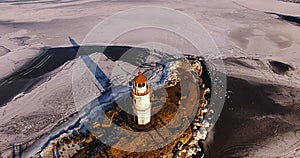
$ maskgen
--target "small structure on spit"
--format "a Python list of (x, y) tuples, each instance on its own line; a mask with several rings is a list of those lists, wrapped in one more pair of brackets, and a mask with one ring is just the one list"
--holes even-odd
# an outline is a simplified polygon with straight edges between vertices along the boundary
[(143, 72), (138, 72), (138, 77), (137, 75), (134, 79), (133, 86), (131, 91), (134, 104), (133, 109), (134, 112), (137, 118), (137, 121), (138, 125), (144, 125), (148, 124), (151, 120), (151, 103), (150, 98), (151, 88), (147, 83), (147, 78), (141, 73)]

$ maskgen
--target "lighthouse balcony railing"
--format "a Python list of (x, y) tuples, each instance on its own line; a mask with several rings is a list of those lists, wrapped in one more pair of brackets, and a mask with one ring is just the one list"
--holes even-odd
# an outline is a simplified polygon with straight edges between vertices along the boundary
[(134, 88), (131, 90), (134, 95), (141, 96), (146, 95), (152, 91), (152, 88), (148, 85), (147, 84), (146, 91), (144, 93), (140, 93), (137, 91), (138, 90)]

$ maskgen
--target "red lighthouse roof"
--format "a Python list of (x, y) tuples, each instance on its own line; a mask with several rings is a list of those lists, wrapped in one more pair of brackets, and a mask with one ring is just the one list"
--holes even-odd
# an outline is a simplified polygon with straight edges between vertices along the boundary
[(141, 73), (143, 72), (138, 72), (138, 77), (137, 75), (134, 79), (134, 82), (140, 84), (138, 83), (143, 83), (147, 82), (147, 78)]

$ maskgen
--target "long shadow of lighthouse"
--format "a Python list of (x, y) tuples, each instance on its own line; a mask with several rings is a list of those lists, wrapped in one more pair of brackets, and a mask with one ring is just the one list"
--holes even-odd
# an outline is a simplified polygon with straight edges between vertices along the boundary
[(12, 158), (18, 158), (16, 157), (21, 158), (22, 156), (22, 144), (20, 143), (18, 144), (14, 144), (10, 147), (12, 147)]

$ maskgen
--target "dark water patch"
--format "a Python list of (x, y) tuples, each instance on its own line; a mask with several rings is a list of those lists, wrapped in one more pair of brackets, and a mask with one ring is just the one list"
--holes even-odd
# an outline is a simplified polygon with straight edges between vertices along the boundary
[(140, 65), (144, 63), (149, 55), (150, 55), (150, 53), (149, 49), (143, 48), (134, 47), (124, 46), (81, 46), (79, 50), (78, 55), (89, 55), (96, 52), (102, 53), (109, 59), (113, 61), (117, 61), (118, 60), (130, 63), (134, 65)]
[(43, 0), (45, 1), (41, 0), (21, 0), (23, 1), (17, 0), (3, 0), (1, 1), (0, 2), (1, 3), (10, 3), (12, 5), (21, 5), (36, 4), (52, 4), (65, 3), (69, 3), (78, 1), (80, 0), (66, 0), (68, 1), (60, 0)]
[[(212, 89), (212, 81), (208, 67), (209, 67), (208, 62), (207, 64), (204, 60), (200, 60), (202, 65), (202, 72), (201, 77), (203, 81), (203, 82), (207, 88)], [(206, 93), (205, 96), (206, 100), (207, 99), (209, 105), (211, 98), (211, 93)]]
[(11, 84), (4, 84), (0, 86), (0, 95), (1, 93), (0, 101), (0, 105), (3, 106), (5, 106), (2, 104), (4, 104), (10, 100), (15, 96), (21, 92), (26, 88), (26, 86), (30, 84), (30, 82), (31, 81), (23, 79), (25, 80), (20, 80), (16, 81)]
[(277, 15), (278, 17), (277, 19), (285, 21), (295, 25), (300, 26), (300, 17), (287, 15), (280, 14), (271, 12), (265, 12), (269, 14)]
[[(62, 65), (66, 62), (70, 60), (75, 59), (76, 55), (76, 48), (62, 47), (60, 48), (44, 48), (40, 51), (39, 55), (34, 58), (30, 61), (29, 61), (23, 66), (21, 68), (5, 79), (4, 78), (5, 83), (10, 82), (11, 82), (16, 79), (29, 79), (39, 77), (57, 68)], [(3, 83), (3, 82), (0, 82), (0, 87)]]
[(225, 63), (232, 64), (245, 67), (250, 69), (254, 69), (256, 68), (251, 65), (241, 60), (234, 58), (226, 58), (224, 61)]
[(208, 148), (206, 151), (206, 156), (210, 158), (227, 157), (249, 157), (247, 151), (260, 147), (258, 143), (274, 136), (274, 132), (278, 127), (279, 131), (284, 132), (283, 130), (289, 130), (293, 126), (279, 119), (268, 118), (267, 116), (281, 115), (282, 116), (293, 112), (293, 109), (279, 104), (268, 97), (273, 93), (277, 93), (282, 87), (275, 85), (261, 84), (257, 82), (249, 82), (238, 78), (228, 77), (227, 80), (227, 88), (229, 96), (226, 98), (222, 113), (221, 114), (218, 121), (214, 127), (215, 130), (213, 143), (208, 144)]
[[(78, 55), (89, 55), (96, 52), (102, 53), (108, 58), (113, 61), (119, 60), (133, 64), (138, 66), (145, 62), (150, 53), (148, 49), (140, 48), (136, 48), (125, 46), (75, 46), (71, 47), (46, 48), (41, 49), (39, 55), (29, 61), (23, 66), (9, 76), (4, 78), (0, 80), (0, 90), (1, 94), (0, 102), (0, 106), (3, 106), (6, 102), (10, 101), (13, 97), (22, 92), (29, 89), (27, 87), (32, 87), (46, 74), (54, 70), (62, 65), (68, 61), (75, 59)], [(80, 53), (78, 53), (79, 47), (80, 49)]]
[(66, 29), (67, 30), (69, 29), (68, 25), (65, 25), (65, 23), (72, 23), (72, 24), (81, 20), (83, 19), (81, 18), (76, 18), (72, 19), (51, 19), (48, 21), (43, 21), (25, 22), (21, 22), (10, 20), (0, 20), (0, 26), (8, 27), (13, 28), (21, 29), (34, 30), (38, 30), (44, 33), (45, 34), (50, 33), (48, 34), (52, 34), (52, 30), (48, 28), (51, 27), (57, 27), (62, 30)]
[[(192, 56), (187, 56), (189, 55), (185, 56), (187, 59), (192, 60), (197, 60), (201, 62), (202, 69), (201, 80), (202, 78), (204, 85), (205, 83), (205, 86), (211, 89), (212, 88), (212, 84), (211, 73), (213, 72), (210, 72), (211, 68), (210, 69), (211, 64), (205, 61), (204, 58), (200, 57)], [(211, 93), (206, 93), (206, 97), (208, 101), (209, 101), (211, 97)]]
[(0, 25), (6, 26), (10, 26), (14, 28), (22, 27), (27, 26), (31, 26), (31, 25), (35, 23), (33, 22), (16, 22), (9, 20), (0, 20)]
[(269, 61), (269, 65), (272, 71), (277, 74), (283, 75), (287, 73), (288, 71), (293, 70), (295, 69), (291, 66), (287, 64), (277, 61)]
[(280, 1), (294, 3), (300, 3), (300, 0), (280, 0)]

